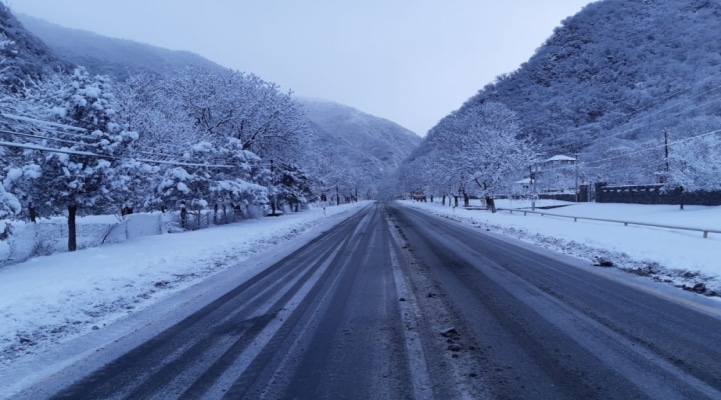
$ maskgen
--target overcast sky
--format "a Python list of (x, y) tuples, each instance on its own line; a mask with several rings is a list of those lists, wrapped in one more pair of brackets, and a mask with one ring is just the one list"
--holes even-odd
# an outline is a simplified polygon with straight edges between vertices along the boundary
[(259, 0), (3, 0), (14, 10), (68, 27), (87, 30), (107, 36), (129, 39), (162, 47), (195, 52), (226, 67), (252, 73), (303, 96), (332, 100), (393, 121), (423, 135), (440, 120), (500, 74), (515, 71), (549, 37), (562, 20), (582, 9), (589, 0)]

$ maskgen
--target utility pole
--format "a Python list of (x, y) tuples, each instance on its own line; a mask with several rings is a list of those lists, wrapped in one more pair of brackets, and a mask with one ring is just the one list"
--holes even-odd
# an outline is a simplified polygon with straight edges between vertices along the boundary
[(665, 149), (665, 174), (663, 177), (663, 181), (660, 183), (665, 183), (668, 181), (669, 169), (669, 156), (668, 135), (668, 131), (669, 130), (665, 129), (663, 131), (664, 135)]
[(534, 172), (533, 170), (533, 166), (529, 167), (531, 170), (530, 174), (532, 187), (532, 211), (535, 211), (536, 199), (536, 186), (537, 168), (537, 164)]
[(579, 201), (579, 167), (578, 163), (579, 159), (579, 154), (580, 153), (576, 152), (575, 157), (575, 202), (578, 203)]
[[(665, 168), (664, 181), (661, 183), (667, 183), (669, 179), (669, 170), (670, 172), (669, 163), (669, 157), (668, 134), (668, 128), (663, 130), (664, 135), (665, 151)], [(683, 186), (677, 186), (676, 190), (679, 196), (680, 208), (682, 210), (684, 210), (684, 200), (683, 196), (684, 194), (684, 190)]]
[[(276, 196), (274, 193), (271, 199), (271, 204), (272, 216), (276, 216)], [(272, 158), (270, 161), (271, 180), (271, 184), (274, 185), (275, 184), (274, 169), (274, 162)]]

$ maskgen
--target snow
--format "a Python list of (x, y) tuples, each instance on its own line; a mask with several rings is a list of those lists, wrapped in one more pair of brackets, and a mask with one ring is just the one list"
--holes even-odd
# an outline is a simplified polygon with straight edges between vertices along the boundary
[(576, 161), (576, 159), (575, 158), (563, 155), (556, 155), (545, 160), (544, 162), (563, 161)]
[(7, 243), (6, 241), (0, 241), (0, 260), (3, 260), (8, 258), (10, 254), (10, 247)]
[[(285, 215), (279, 218), (265, 218), (183, 233), (141, 237), (115, 244), (33, 258), (25, 262), (0, 268), (0, 373), (0, 378), (13, 369), (13, 365), (78, 336), (92, 332), (141, 310), (225, 270), (240, 269), (253, 275), (258, 271), (242, 263), (255, 254), (271, 250), (276, 253), (290, 240), (305, 232), (317, 232), (369, 203), (361, 202), (352, 204), (315, 209)], [(99, 221), (112, 217), (94, 217)]]
[[(231, 273), (248, 279), (268, 265), (250, 261), (258, 257), (275, 256), (311, 238), (369, 203), (362, 203), (314, 209), (276, 218), (266, 218), (184, 233), (138, 237), (124, 242), (36, 258), (0, 269), (0, 382), (13, 380), (17, 375), (32, 380), (63, 366), (42, 364), (59, 350), (63, 357), (78, 357), (78, 345), (85, 351), (92, 351), (102, 336), (118, 335), (119, 330), (111, 327), (121, 324), (128, 331), (137, 329), (133, 317), (152, 313), (142, 318), (160, 318), (151, 306), (161, 305), (215, 280), (227, 281), (223, 274)], [(472, 201), (473, 210), (443, 206), (436, 199), (435, 203), (403, 201), (397, 203), (410, 207), (414, 207), (495, 233), (506, 235), (586, 260), (589, 265), (601, 258), (612, 261), (617, 268), (635, 273), (622, 275), (639, 279), (639, 275), (688, 289), (703, 283), (703, 294), (721, 293), (721, 256), (721, 234), (710, 233), (708, 238), (697, 232), (590, 221), (522, 213), (503, 210), (495, 214), (480, 209), (478, 200)], [(539, 199), (537, 206), (564, 206), (543, 211), (555, 214), (719, 229), (721, 207), (688, 206), (682, 211), (676, 206), (584, 203), (576, 204)], [(499, 208), (531, 209), (529, 202), (496, 200)], [(4, 390), (15, 390), (16, 383), (0, 383), (0, 398)], [(89, 217), (88, 222), (113, 221), (113, 216)]]
[[(494, 214), (480, 208), (478, 199), (470, 202), (476, 209), (442, 206), (436, 198), (436, 203), (424, 203), (407, 200), (399, 203), (496, 232), (514, 237), (523, 241), (587, 260), (591, 263), (598, 263), (600, 259), (611, 261), (617, 268), (683, 288), (690, 289), (696, 286), (696, 291), (703, 294), (721, 296), (721, 234), (711, 232), (705, 239), (702, 232), (631, 225), (616, 223), (567, 218), (552, 216), (502, 210)], [(650, 205), (595, 203), (573, 203), (551, 200), (537, 200), (536, 207), (558, 207), (539, 211), (557, 215), (594, 218), (714, 230), (721, 230), (721, 207), (699, 206), (685, 206), (685, 210), (680, 210), (678, 205)], [(496, 200), (497, 208), (531, 210), (529, 201)]]

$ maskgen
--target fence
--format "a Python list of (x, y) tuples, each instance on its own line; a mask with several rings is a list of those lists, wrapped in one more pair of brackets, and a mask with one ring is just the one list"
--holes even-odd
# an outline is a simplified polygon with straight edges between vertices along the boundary
[(596, 202), (603, 203), (623, 203), (646, 204), (675, 204), (698, 205), (714, 206), (721, 205), (721, 191), (707, 191), (685, 192), (668, 188), (661, 184), (647, 185), (619, 186), (607, 186), (601, 183), (596, 185)]

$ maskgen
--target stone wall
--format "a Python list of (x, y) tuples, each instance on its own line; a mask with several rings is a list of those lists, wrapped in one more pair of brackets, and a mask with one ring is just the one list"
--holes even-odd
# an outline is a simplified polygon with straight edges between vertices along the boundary
[(686, 192), (676, 189), (669, 189), (665, 186), (661, 184), (628, 186), (607, 186), (604, 184), (596, 184), (596, 202), (603, 203), (623, 203), (646, 204), (675, 204), (696, 205), (703, 205), (712, 206), (721, 205), (721, 191), (707, 192), (709, 191)]

